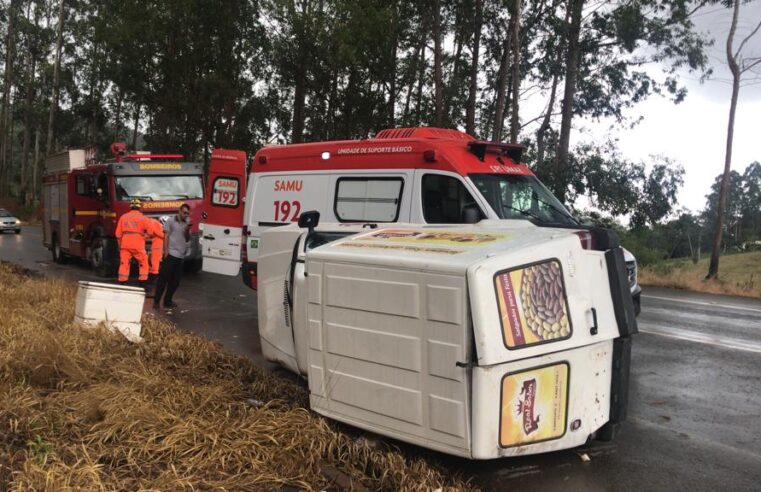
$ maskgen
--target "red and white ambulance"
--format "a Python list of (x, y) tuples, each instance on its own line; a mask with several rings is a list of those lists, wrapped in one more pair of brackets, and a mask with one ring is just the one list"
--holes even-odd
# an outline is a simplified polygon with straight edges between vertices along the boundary
[[(319, 210), (322, 222), (338, 222), (460, 224), (477, 222), (483, 219), (524, 219), (540, 226), (575, 227), (578, 223), (520, 160), (523, 148), (519, 145), (478, 141), (466, 134), (455, 130), (431, 128), (409, 128), (379, 131), (375, 138), (358, 141), (335, 141), (264, 147), (252, 159), (247, 183), (246, 158), (242, 152), (219, 149), (212, 153), (204, 230), (204, 270), (219, 273), (236, 274), (243, 259), (243, 280), (256, 289), (258, 246), (262, 230), (298, 221), (301, 211)], [(248, 184), (245, 200), (241, 197)]]

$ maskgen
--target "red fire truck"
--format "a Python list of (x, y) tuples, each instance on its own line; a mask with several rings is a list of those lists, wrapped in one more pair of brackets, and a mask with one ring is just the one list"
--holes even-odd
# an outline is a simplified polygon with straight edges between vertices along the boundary
[(199, 242), (198, 225), (203, 204), (203, 164), (193, 162), (182, 162), (183, 156), (170, 154), (128, 153), (124, 144), (116, 143), (110, 147), (115, 158), (104, 162), (95, 162), (93, 149), (68, 150), (48, 157), (43, 178), (43, 242), (52, 252), (53, 260), (58, 263), (66, 263), (70, 257), (80, 258), (90, 262), (97, 274), (104, 277), (114, 275), (119, 263), (119, 251), (114, 233), (119, 217), (129, 210), (130, 200), (137, 198), (142, 201), (144, 215), (157, 218), (173, 215), (183, 202), (191, 206), (191, 240), (185, 256), (191, 270), (200, 270), (202, 257)]

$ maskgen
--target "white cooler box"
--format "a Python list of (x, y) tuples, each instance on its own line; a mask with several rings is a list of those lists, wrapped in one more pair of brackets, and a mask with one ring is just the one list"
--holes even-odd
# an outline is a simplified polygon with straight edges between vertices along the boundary
[(628, 292), (620, 248), (600, 251), (582, 249), (580, 238), (571, 232), (530, 226), (526, 227), (393, 228), (376, 230), (333, 242), (306, 253), (306, 277), (300, 292), (297, 278), (295, 297), (307, 295), (306, 320), (310, 406), (318, 413), (377, 433), (447, 453), (479, 459), (543, 452), (579, 446), (608, 422), (624, 419), (629, 366), (629, 341), (620, 330), (622, 294)]
[(141, 341), (141, 319), (145, 296), (145, 292), (142, 288), (95, 282), (79, 281), (76, 300), (75, 321), (86, 324), (96, 325), (103, 321), (109, 329), (118, 331), (131, 341)]

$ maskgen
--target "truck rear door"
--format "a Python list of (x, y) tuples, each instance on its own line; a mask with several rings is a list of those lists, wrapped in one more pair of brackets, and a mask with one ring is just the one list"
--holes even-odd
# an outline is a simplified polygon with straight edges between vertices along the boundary
[(237, 275), (240, 269), (241, 242), (243, 241), (243, 214), (244, 208), (243, 199), (246, 187), (246, 152), (237, 150), (216, 149), (212, 152), (204, 208), (202, 230), (203, 271), (232, 276)]

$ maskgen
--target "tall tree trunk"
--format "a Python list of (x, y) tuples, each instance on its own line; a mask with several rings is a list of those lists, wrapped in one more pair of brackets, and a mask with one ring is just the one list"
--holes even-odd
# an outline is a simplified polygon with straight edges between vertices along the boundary
[(550, 126), (551, 118), (555, 102), (559, 76), (557, 72), (553, 76), (549, 100), (546, 112), (538, 129), (536, 134), (537, 144), (537, 159), (536, 163), (538, 167), (542, 166), (546, 149), (545, 140), (546, 133)]
[[(397, 73), (396, 68), (397, 64), (398, 34), (398, 30), (395, 26), (392, 40), (391, 61), (389, 68), (389, 95), (386, 109), (389, 128), (393, 128), (395, 124), (396, 92)], [(393, 25), (396, 25), (396, 14), (395, 12)]]
[(137, 139), (139, 128), (139, 121), (141, 110), (141, 104), (137, 102), (134, 115), (133, 124), (132, 142), (131, 149), (135, 152), (137, 149)]
[(714, 234), (712, 252), (706, 279), (714, 279), (718, 277), (719, 257), (722, 239), (729, 187), (731, 179), (731, 166), (734, 124), (739, 93), (741, 73), (736, 54), (733, 51), (733, 43), (738, 21), (740, 0), (734, 0), (733, 18), (727, 39), (726, 50), (727, 61), (733, 78), (727, 133), (724, 169), (720, 190), (717, 222)]
[(34, 97), (35, 92), (34, 87), (36, 67), (36, 56), (33, 49), (29, 51), (29, 73), (27, 77), (27, 88), (24, 112), (24, 121), (22, 155), (21, 160), (22, 164), (21, 173), (21, 189), (24, 196), (25, 202), (29, 201), (27, 196), (29, 189), (29, 179), (31, 172), (31, 167), (29, 163), (32, 133), (32, 116)]
[(434, 125), (438, 127), (443, 126), (443, 115), (444, 111), (443, 104), (443, 87), (442, 64), (441, 29), (441, 9), (440, 0), (434, 0), (433, 10), (434, 60), (434, 87), (435, 95), (434, 104), (435, 108), (434, 115)]
[(410, 105), (415, 84), (416, 79), (415, 75), (417, 72), (421, 52), (424, 50), (425, 36), (421, 31), (420, 36), (419, 44), (411, 61), (409, 66), (408, 83), (407, 92), (405, 102), (405, 107), (403, 117), (405, 124), (408, 124), (410, 113)]
[[(39, 175), (39, 171), (41, 167), (40, 156), (40, 135), (41, 131), (39, 125), (35, 128), (35, 141), (34, 150), (32, 184), (32, 200), (36, 200), (38, 197)], [(30, 203), (26, 205), (32, 205)]]
[(558, 150), (556, 156), (554, 179), (555, 187), (554, 191), (557, 198), (563, 203), (567, 194), (569, 154), (571, 126), (573, 114), (573, 100), (575, 95), (580, 54), (579, 40), (580, 36), (582, 13), (584, 0), (568, 0), (568, 9), (571, 13), (566, 15), (570, 20), (567, 33), (568, 37), (568, 46), (566, 58), (566, 68), (564, 92), (562, 106), (561, 124)]
[(291, 141), (294, 143), (299, 143), (303, 141), (303, 135), (305, 119), (306, 80), (306, 76), (303, 64), (297, 68), (294, 95), (292, 129), (292, 136)]
[(122, 121), (122, 114), (121, 116), (124, 93), (120, 87), (117, 94), (116, 106), (115, 111), (115, 118), (114, 141), (120, 141)]
[(8, 122), (10, 114), (9, 108), (11, 100), (10, 94), (13, 87), (13, 72), (15, 43), (14, 42), (15, 36), (14, 27), (17, 7), (16, 1), (11, 0), (8, 12), (8, 16), (5, 46), (6, 50), (4, 79), (3, 88), (2, 107), (0, 110), (0, 196), (5, 196), (9, 188), (7, 178), (9, 165), (8, 156), (8, 148), (10, 141), (8, 138), (9, 127)]
[[(307, 89), (307, 68), (308, 58), (306, 33), (302, 31), (297, 34), (298, 54), (297, 65), (295, 71), (295, 79), (291, 141), (294, 143), (299, 143), (303, 141), (303, 137), (305, 122), (305, 105)], [(308, 23), (309, 0), (301, 0), (301, 14), (304, 24)], [(294, 2), (292, 14), (295, 15), (297, 2)]]
[(455, 47), (451, 65), (452, 66), (451, 73), (445, 86), (444, 97), (444, 111), (450, 123), (457, 122), (461, 117), (461, 108), (453, 104), (453, 100), (458, 89), (458, 83), (460, 79), (462, 50), (463, 46), (463, 41), (467, 36), (467, 25), (462, 20), (459, 13), (454, 26), (462, 25), (461, 29), (456, 29), (455, 36)]
[[(506, 98), (506, 93), (509, 55), (510, 51), (509, 36), (504, 41), (497, 82), (496, 91), (496, 106), (494, 116), (492, 140), (498, 142), (502, 140), (502, 132), (504, 121), (504, 113)], [(515, 18), (512, 15), (509, 22), (509, 32), (512, 28), (512, 24)]]
[(59, 12), (57, 32), (56, 51), (54, 66), (52, 93), (49, 111), (45, 151), (48, 156), (53, 153), (54, 132), (55, 118), (58, 103), (61, 54), (63, 42), (63, 31), (65, 11), (65, 0), (60, 0), (59, 5)]
[(475, 119), (478, 84), (479, 55), (481, 32), (483, 19), (482, 4), (482, 0), (475, 0), (474, 11), (474, 29), (473, 36), (472, 59), (471, 65), (469, 91), (466, 113), (466, 134), (475, 135)]
[(521, 56), (520, 39), (521, 0), (513, 0), (513, 15), (515, 19), (512, 25), (511, 35), (512, 57), (512, 90), (510, 136), (510, 142), (517, 143), (520, 129), (519, 108), (521, 74), (520, 69)]
[(419, 65), (416, 94), (416, 112), (417, 120), (414, 124), (419, 125), (422, 120), (422, 110), (423, 90), (426, 68), (426, 63), (425, 26), (423, 26), (422, 43), (423, 48), (421, 51)]
[[(559, 44), (556, 51), (556, 57), (554, 65), (550, 96), (548, 102), (547, 111), (544, 116), (536, 135), (537, 141), (537, 159), (536, 164), (537, 168), (541, 167), (544, 162), (544, 158), (546, 150), (546, 144), (545, 139), (547, 131), (550, 129), (552, 113), (553, 113), (557, 94), (557, 89), (560, 77), (560, 67), (563, 57), (565, 46), (565, 36), (561, 36)], [(566, 9), (566, 16), (563, 23), (567, 25), (569, 20), (568, 16), (570, 12)]]

